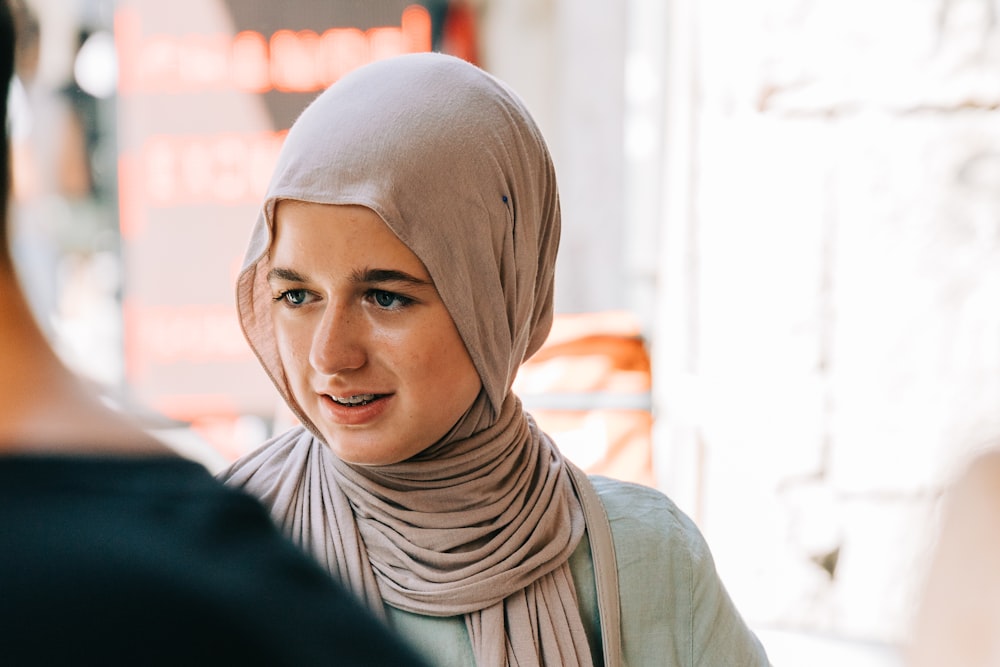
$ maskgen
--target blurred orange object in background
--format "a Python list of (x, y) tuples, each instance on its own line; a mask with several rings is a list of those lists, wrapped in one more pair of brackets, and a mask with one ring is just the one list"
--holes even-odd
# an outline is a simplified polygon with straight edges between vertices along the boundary
[(651, 369), (648, 352), (635, 317), (626, 312), (610, 311), (593, 313), (557, 315), (550, 335), (543, 347), (522, 366), (514, 383), (514, 390), (542, 429), (553, 437), (562, 452), (585, 471), (655, 487), (652, 459)]

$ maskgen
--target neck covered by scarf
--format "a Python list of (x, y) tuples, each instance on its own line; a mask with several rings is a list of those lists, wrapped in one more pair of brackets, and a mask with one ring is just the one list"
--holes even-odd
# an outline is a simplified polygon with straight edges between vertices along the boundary
[(227, 480), (262, 499), (291, 538), (306, 549), (381, 615), (383, 603), (416, 613), (435, 616), (464, 615), (479, 665), (590, 665), (591, 660), (567, 560), (584, 532), (584, 522), (560, 453), (525, 414), (512, 394), (498, 420), (489, 428), (456, 443), (444, 459), (417, 460), (373, 468), (345, 464), (305, 428), (293, 429), (233, 467)]
[[(237, 284), (237, 304), (244, 333), (271, 379), (303, 424), (233, 465), (223, 476), (264, 500), (284, 530), (381, 615), (384, 604), (428, 616), (465, 616), (478, 665), (588, 665), (592, 662), (567, 561), (585, 532), (583, 513), (561, 453), (525, 412), (510, 387), (519, 365), (545, 341), (552, 319), (552, 282), (559, 235), (559, 202), (551, 160), (539, 132), (522, 102), (503, 83), (464, 61), (439, 54), (414, 54), (377, 62), (349, 74), (318, 97), (293, 125), (285, 142)], [(269, 308), (270, 294), (266, 279), (275, 205), (281, 199), (370, 207), (425, 264), (482, 379), (483, 391), (449, 433), (414, 458), (387, 466), (357, 466), (338, 460), (294, 401), (280, 364)]]

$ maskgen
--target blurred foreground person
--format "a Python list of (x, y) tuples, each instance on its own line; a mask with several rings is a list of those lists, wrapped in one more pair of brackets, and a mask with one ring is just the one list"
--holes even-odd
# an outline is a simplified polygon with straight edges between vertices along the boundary
[(972, 462), (948, 492), (938, 538), (906, 658), (908, 667), (1000, 667), (1000, 451), (981, 455)]
[[(253, 498), (224, 487), (199, 465), (178, 457), (104, 404), (56, 358), (30, 312), (31, 284), (22, 293), (12, 265), (7, 230), (10, 180), (9, 137), (4, 131), (0, 156), (0, 353), (0, 665), (421, 665), (404, 645), (314, 563), (277, 532), (263, 507)], [(14, 59), (14, 30), (7, 0), (0, 1), (0, 111), (7, 126), (7, 93)]]
[(571, 464), (525, 410), (511, 386), (518, 369), (546, 341), (553, 319), (553, 283), (560, 232), (560, 208), (553, 165), (541, 134), (520, 99), (501, 81), (459, 58), (424, 52), (387, 59), (357, 69), (328, 88), (300, 116), (287, 135), (236, 287), (241, 324), (259, 359), (300, 423), (221, 473), (223, 479), (260, 497), (287, 532), (440, 667), (575, 666), (754, 667), (768, 664), (764, 651), (733, 605), (715, 569), (708, 546), (694, 523), (658, 490), (604, 478), (592, 480)]

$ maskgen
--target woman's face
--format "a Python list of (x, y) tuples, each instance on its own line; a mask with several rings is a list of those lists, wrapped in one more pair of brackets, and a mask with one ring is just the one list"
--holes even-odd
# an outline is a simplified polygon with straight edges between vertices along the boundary
[(392, 464), (412, 457), (444, 436), (475, 400), (482, 384), (456, 327), (422, 261), (404, 245), (373, 211), (363, 206), (324, 205), (285, 200), (278, 203), (268, 277), (273, 301), (271, 305), (280, 359), (294, 398), (337, 456), (350, 463), (373, 465)]

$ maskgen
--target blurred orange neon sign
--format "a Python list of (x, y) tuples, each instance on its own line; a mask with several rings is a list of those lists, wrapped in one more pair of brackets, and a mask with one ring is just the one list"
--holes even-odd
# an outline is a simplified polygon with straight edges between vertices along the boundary
[(140, 152), (120, 155), (118, 169), (120, 184), (120, 224), (123, 237), (130, 239), (141, 233), (145, 218), (144, 209), (209, 204), (223, 206), (259, 203), (262, 199), (287, 130), (250, 133), (227, 133), (207, 135), (151, 135), (144, 140)]
[(147, 203), (153, 206), (172, 206), (200, 203), (230, 204), (259, 201), (263, 196), (283, 141), (287, 131), (265, 132), (255, 133), (235, 133), (200, 136), (166, 135), (153, 135), (146, 139), (141, 152)]
[(143, 35), (141, 18), (137, 10), (125, 7), (116, 14), (115, 30), (120, 52), (128, 56), (120, 58), (119, 89), (120, 94), (141, 93), (174, 93), (231, 88), (248, 92), (259, 93), (275, 90), (283, 92), (306, 92), (324, 89), (349, 71), (365, 63), (405, 53), (431, 50), (431, 17), (421, 5), (409, 5), (402, 13), (400, 26), (375, 27), (365, 31), (355, 28), (331, 28), (320, 34), (310, 30), (279, 30), (268, 38), (259, 32), (244, 31), (232, 36), (221, 33), (176, 35), (170, 34)]
[(187, 304), (171, 306), (165, 305), (155, 306), (129, 302), (124, 306), (124, 317), (131, 333), (129, 351), (133, 353), (141, 351), (141, 355), (128, 360), (131, 371), (141, 373), (147, 364), (166, 364), (180, 362), (198, 362), (251, 359), (251, 355), (229, 305), (209, 305)]

